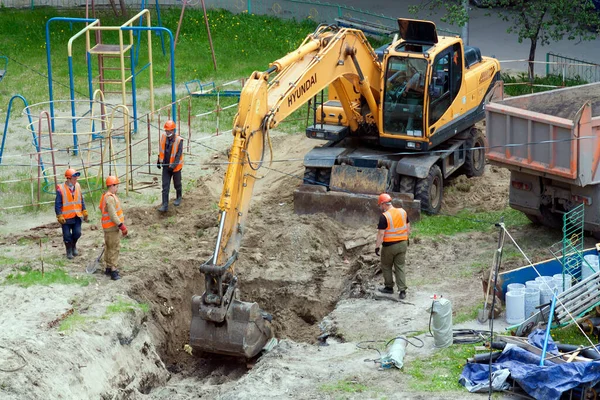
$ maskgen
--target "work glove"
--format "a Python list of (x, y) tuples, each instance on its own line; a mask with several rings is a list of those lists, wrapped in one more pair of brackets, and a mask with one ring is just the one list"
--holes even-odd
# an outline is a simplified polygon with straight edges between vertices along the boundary
[(121, 231), (123, 236), (127, 236), (128, 232), (127, 228), (122, 222), (119, 226), (119, 228)]
[(174, 164), (170, 164), (168, 168), (169, 172), (173, 172), (175, 168), (175, 165)]
[(85, 221), (87, 224), (88, 220), (88, 214), (87, 210), (84, 210), (82, 211), (84, 223)]
[(161, 165), (160, 160), (159, 158), (157, 161), (157, 168), (160, 169), (161, 169)]
[(380, 256), (380, 247), (376, 247), (375, 250), (375, 254), (378, 256)]
[(63, 215), (57, 215), (57, 221), (62, 225), (64, 225), (66, 222), (65, 217), (64, 219)]

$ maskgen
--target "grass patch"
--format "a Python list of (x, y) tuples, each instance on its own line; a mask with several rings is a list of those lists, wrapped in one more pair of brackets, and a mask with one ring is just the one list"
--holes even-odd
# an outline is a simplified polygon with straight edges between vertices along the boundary
[(554, 341), (564, 344), (579, 345), (587, 346), (590, 344), (586, 338), (581, 332), (576, 325), (572, 324), (563, 328), (559, 328), (551, 330), (551, 335)]
[(477, 319), (479, 311), (483, 309), (483, 301), (470, 309), (466, 309), (456, 313), (453, 317), (452, 324), (459, 324), (464, 322), (471, 321)]
[(31, 267), (25, 267), (20, 273), (10, 274), (7, 276), (4, 283), (16, 285), (23, 287), (29, 287), (35, 285), (65, 284), (66, 285), (71, 284), (83, 286), (87, 286), (92, 279), (84, 276), (80, 277), (71, 277), (65, 270), (61, 268), (45, 272), (43, 276), (40, 270), (32, 270)]
[(413, 224), (415, 233), (421, 236), (452, 235), (463, 232), (476, 231), (484, 232), (489, 231), (495, 228), (494, 224), (499, 222), (501, 217), (504, 217), (504, 222), (507, 227), (511, 227), (529, 224), (530, 222), (524, 214), (511, 208), (500, 211), (478, 212), (472, 212), (468, 210), (463, 210), (455, 215), (442, 215), (422, 216), (421, 220)]
[(365, 385), (360, 383), (356, 380), (341, 380), (335, 383), (330, 383), (321, 385), (319, 389), (323, 392), (330, 393), (362, 393), (368, 391), (369, 387)]
[(464, 387), (459, 384), (458, 380), (467, 358), (472, 357), (475, 353), (475, 345), (452, 345), (451, 347), (443, 349), (437, 352), (429, 358), (421, 360), (416, 360), (404, 366), (404, 372), (412, 377), (409, 386), (412, 390), (430, 392), (455, 391), (464, 391)]
[(109, 305), (107, 308), (103, 318), (107, 318), (114, 314), (123, 313), (134, 312), (137, 308), (145, 313), (149, 312), (150, 309), (148, 303), (142, 303), (130, 302), (120, 299), (114, 303)]
[(58, 328), (59, 332), (69, 332), (84, 326), (89, 322), (96, 320), (98, 318), (85, 316), (80, 314), (80, 313), (76, 311), (62, 321)]
[[(530, 81), (527, 73), (520, 73), (516, 75), (503, 74), (502, 78), (506, 85), (507, 84), (524, 83), (521, 85), (511, 85), (505, 86), (504, 90), (507, 95), (515, 96), (552, 90), (553, 88), (529, 86)], [(545, 76), (535, 76), (533, 83), (535, 85), (548, 85), (560, 87), (567, 86), (575, 86), (588, 83), (588, 82), (578, 77), (571, 79), (567, 79), (563, 81), (562, 77), (557, 75), (549, 75)]]
[(22, 261), (18, 259), (13, 257), (12, 257), (0, 255), (0, 265), (14, 265)]

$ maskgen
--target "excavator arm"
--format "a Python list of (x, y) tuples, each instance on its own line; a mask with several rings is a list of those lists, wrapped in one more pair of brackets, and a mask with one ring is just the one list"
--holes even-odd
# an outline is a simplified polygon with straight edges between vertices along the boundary
[[(191, 345), (203, 351), (251, 358), (260, 352), (272, 335), (269, 316), (260, 310), (256, 303), (242, 302), (236, 299), (237, 278), (234, 269), (242, 239), (257, 172), (265, 161), (265, 155), (270, 144), (269, 131), (325, 88), (332, 85), (337, 92), (351, 131), (356, 131), (363, 122), (375, 124), (381, 131), (381, 124), (378, 118), (379, 89), (382, 69), (374, 51), (361, 31), (321, 25), (315, 32), (307, 37), (297, 50), (272, 63), (267, 71), (253, 73), (242, 90), (232, 133), (234, 137), (219, 205), (220, 212), (218, 233), (214, 254), (199, 270), (205, 275), (205, 293), (201, 296), (194, 296), (192, 300), (192, 320), (190, 334)], [(347, 91), (350, 86), (365, 99), (371, 112), (363, 113), (353, 99), (357, 96)]]

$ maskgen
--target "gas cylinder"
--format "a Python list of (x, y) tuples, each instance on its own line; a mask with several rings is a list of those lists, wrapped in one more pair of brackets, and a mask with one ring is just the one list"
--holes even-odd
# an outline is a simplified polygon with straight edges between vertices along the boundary
[(449, 347), (453, 342), (452, 317), (452, 313), (451, 302), (447, 299), (440, 296), (434, 295), (432, 304), (430, 309), (431, 317), (431, 329), (434, 340), (434, 347), (441, 348)]

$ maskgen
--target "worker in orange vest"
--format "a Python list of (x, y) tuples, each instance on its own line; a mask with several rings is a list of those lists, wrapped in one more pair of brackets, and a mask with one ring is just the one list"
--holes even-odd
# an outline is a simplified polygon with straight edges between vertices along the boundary
[(100, 209), (102, 213), (101, 221), (104, 234), (104, 260), (106, 264), (105, 274), (109, 276), (113, 280), (117, 280), (121, 279), (118, 268), (119, 255), (120, 251), (120, 239), (119, 230), (123, 236), (127, 236), (128, 232), (127, 228), (124, 223), (124, 217), (121, 203), (116, 194), (118, 190), (119, 179), (114, 176), (108, 176), (106, 179), (107, 192), (103, 194), (100, 203)]
[(392, 204), (392, 199), (389, 194), (384, 193), (379, 196), (378, 203), (380, 209), (382, 213), (378, 225), (378, 231), (375, 252), (377, 256), (381, 256), (381, 267), (384, 279), (384, 287), (379, 289), (380, 292), (392, 295), (394, 282), (392, 275), (392, 268), (395, 278), (400, 300), (406, 297), (407, 284), (406, 284), (404, 266), (409, 240), (409, 235), (411, 230), (410, 223), (407, 213), (403, 208), (395, 208)]
[(55, 212), (57, 220), (61, 225), (66, 251), (67, 258), (71, 259), (79, 254), (76, 244), (81, 236), (81, 230), (82, 220), (88, 223), (88, 213), (86, 209), (80, 185), (77, 180), (81, 174), (74, 169), (70, 168), (65, 171), (65, 183), (57, 186), (55, 202)]
[(183, 165), (183, 140), (180, 136), (175, 134), (176, 125), (174, 121), (168, 119), (164, 126), (165, 133), (161, 135), (159, 143), (159, 154), (157, 162), (157, 169), (163, 168), (162, 175), (162, 204), (158, 211), (163, 212), (168, 211), (169, 194), (171, 179), (173, 180), (176, 193), (176, 198), (173, 204), (179, 206), (182, 200), (182, 193), (181, 172)]

